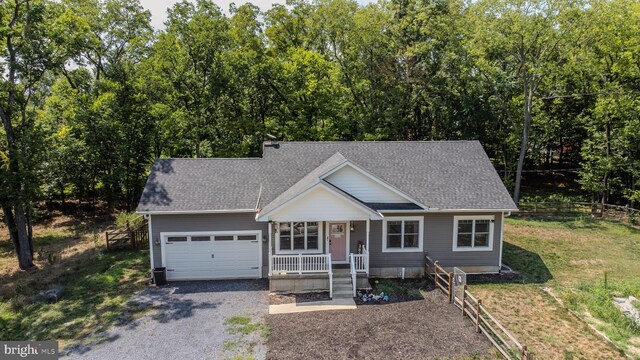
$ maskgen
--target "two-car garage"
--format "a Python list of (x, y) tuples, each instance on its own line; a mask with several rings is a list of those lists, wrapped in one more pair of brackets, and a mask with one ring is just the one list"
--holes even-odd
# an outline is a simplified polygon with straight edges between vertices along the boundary
[(159, 237), (161, 242), (161, 252), (162, 262), (166, 268), (167, 274), (167, 280), (194, 280), (217, 279), (261, 278), (262, 272), (262, 235), (260, 230), (251, 230), (247, 231), (183, 232), (161, 232)]

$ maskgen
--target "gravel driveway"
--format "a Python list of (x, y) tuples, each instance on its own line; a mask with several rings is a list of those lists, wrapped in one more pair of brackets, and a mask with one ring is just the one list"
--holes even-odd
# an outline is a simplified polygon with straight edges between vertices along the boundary
[(69, 359), (115, 359), (119, 360), (136, 359), (220, 359), (252, 353), (256, 359), (265, 359), (266, 349), (261, 332), (268, 309), (268, 283), (264, 280), (234, 280), (232, 281), (208, 281), (174, 282), (163, 288), (150, 287), (132, 298), (132, 307), (137, 308), (134, 312), (150, 310), (137, 319), (122, 321), (108, 330), (91, 339), (87, 339), (83, 345), (76, 345), (67, 348)]

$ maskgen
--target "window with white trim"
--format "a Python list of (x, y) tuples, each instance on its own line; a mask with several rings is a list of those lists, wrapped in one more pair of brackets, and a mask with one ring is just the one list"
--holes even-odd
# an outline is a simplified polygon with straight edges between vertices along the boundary
[(490, 251), (493, 247), (492, 240), (493, 238), (494, 216), (479, 216), (475, 217), (471, 216), (458, 216), (454, 218), (454, 238), (453, 251)]
[(291, 252), (320, 251), (320, 227), (318, 222), (282, 222), (278, 224), (278, 247), (279, 251), (284, 252), (290, 251)]
[(417, 252), (422, 251), (423, 245), (423, 217), (418, 216), (414, 217), (386, 217), (383, 221), (383, 252)]

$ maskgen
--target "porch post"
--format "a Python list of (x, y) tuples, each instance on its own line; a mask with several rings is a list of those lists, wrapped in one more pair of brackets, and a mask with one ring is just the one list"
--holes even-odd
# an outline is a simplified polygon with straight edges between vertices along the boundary
[(371, 219), (367, 218), (366, 223), (366, 249), (367, 253), (366, 260), (366, 274), (369, 275), (369, 254), (370, 250), (369, 246), (370, 230), (370, 220)]
[(269, 266), (268, 275), (271, 276), (272, 274), (273, 263), (272, 252), (272, 224), (270, 220), (268, 223), (268, 246), (269, 262)]

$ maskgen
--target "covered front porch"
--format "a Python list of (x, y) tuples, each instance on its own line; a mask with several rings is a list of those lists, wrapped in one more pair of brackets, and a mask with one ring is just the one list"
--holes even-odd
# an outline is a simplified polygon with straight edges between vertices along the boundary
[(269, 268), (270, 290), (275, 291), (301, 292), (318, 291), (329, 291), (331, 297), (354, 297), (357, 288), (368, 288), (369, 264), (369, 239), (370, 219), (362, 220), (290, 221), (272, 221), (269, 225)]
[(333, 168), (327, 167), (311, 174), (296, 185), (262, 209), (255, 220), (268, 222), (268, 248), (270, 288), (274, 291), (304, 292), (311, 291), (329, 291), (331, 297), (354, 297), (356, 288), (368, 286), (370, 237), (371, 221), (383, 219), (381, 214), (334, 186), (317, 177)]

